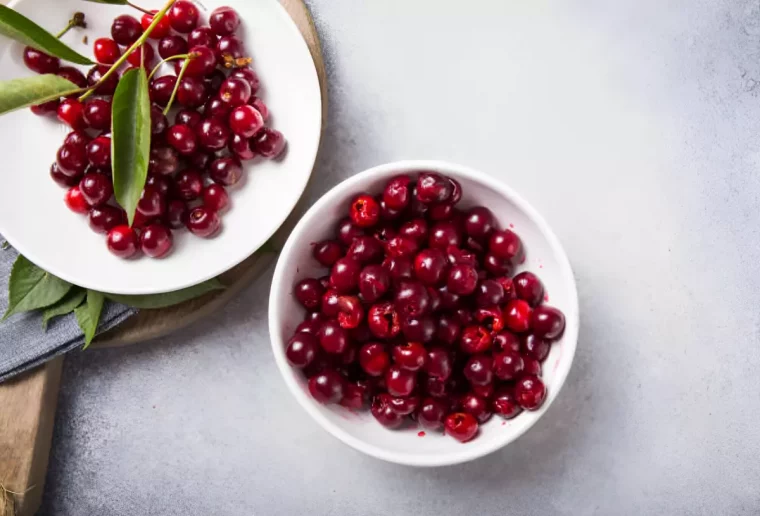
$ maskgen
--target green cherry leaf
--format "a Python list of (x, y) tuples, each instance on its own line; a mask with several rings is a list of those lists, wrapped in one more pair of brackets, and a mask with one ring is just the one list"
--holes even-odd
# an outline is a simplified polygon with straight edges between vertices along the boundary
[(80, 54), (63, 43), (53, 35), (23, 15), (5, 6), (0, 5), (0, 33), (25, 45), (32, 47), (70, 62), (83, 65), (91, 65), (96, 63)]
[(43, 329), (47, 329), (48, 323), (52, 318), (69, 314), (82, 304), (85, 299), (86, 291), (78, 287), (74, 287), (59, 301), (43, 311), (42, 318)]
[(18, 79), (14, 79), (0, 82), (0, 115), (32, 105), (36, 105), (81, 91), (81, 89), (71, 82), (61, 77), (51, 74), (44, 74)]
[(19, 255), (14, 263), (11, 272), (9, 284), (9, 304), (2, 321), (15, 314), (47, 307), (56, 303), (64, 297), (71, 288), (71, 284), (49, 273), (38, 267), (21, 255)]
[(108, 299), (133, 307), (143, 309), (156, 309), (171, 306), (193, 299), (209, 292), (226, 288), (218, 279), (214, 278), (194, 286), (168, 293), (149, 295), (129, 295), (105, 294)]
[(129, 224), (133, 223), (135, 210), (146, 181), (150, 149), (151, 125), (151, 118), (147, 76), (143, 67), (128, 71), (123, 75), (113, 96), (112, 119), (112, 159), (114, 194), (119, 205), (126, 210)]
[(83, 330), (85, 337), (85, 349), (89, 346), (95, 336), (102, 310), (104, 303), (104, 297), (102, 293), (91, 290), (87, 290), (86, 301), (74, 310), (79, 326)]

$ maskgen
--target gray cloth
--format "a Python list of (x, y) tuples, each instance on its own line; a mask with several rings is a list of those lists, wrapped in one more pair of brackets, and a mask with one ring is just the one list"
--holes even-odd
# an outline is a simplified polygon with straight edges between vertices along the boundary
[[(0, 383), (14, 376), (43, 363), (61, 354), (83, 345), (84, 336), (73, 314), (56, 318), (50, 321), (46, 332), (42, 326), (42, 319), (40, 312), (30, 312), (15, 315), (0, 324)], [(8, 304), (8, 284), (11, 267), (18, 254), (11, 248), (0, 250), (0, 314), (5, 312)], [(135, 310), (119, 304), (106, 302), (101, 316), (98, 332), (103, 332), (116, 326), (135, 313)]]

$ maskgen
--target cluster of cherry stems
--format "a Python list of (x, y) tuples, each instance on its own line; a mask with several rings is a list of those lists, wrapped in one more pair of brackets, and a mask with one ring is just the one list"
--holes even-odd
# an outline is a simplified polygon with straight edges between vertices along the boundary
[(441, 430), (464, 443), (477, 435), (479, 426), (495, 413), (509, 420), (524, 410), (537, 410), (544, 402), (547, 390), (541, 378), (542, 365), (552, 345), (564, 332), (565, 318), (561, 311), (547, 305), (543, 284), (535, 274), (525, 271), (513, 276), (516, 265), (525, 261), (522, 240), (510, 229), (501, 229), (491, 210), (481, 205), (463, 212), (456, 207), (463, 193), (458, 181), (433, 172), (422, 172), (415, 178), (404, 175), (391, 178), (380, 195), (358, 194), (352, 201), (347, 218), (338, 223), (335, 238), (314, 244), (313, 257), (331, 271), (326, 276), (301, 279), (295, 285), (294, 296), (308, 312), (287, 344), (286, 357), (291, 365), (304, 371), (311, 396), (322, 404), (337, 403), (356, 410), (368, 406), (374, 418), (387, 428), (401, 428), (411, 419), (428, 430)]
[[(173, 247), (172, 230), (187, 227), (192, 234), (210, 238), (219, 232), (221, 225), (220, 213), (229, 208), (230, 201), (227, 188), (238, 184), (243, 175), (242, 161), (257, 157), (274, 158), (280, 156), (286, 146), (282, 133), (266, 126), (269, 115), (267, 107), (256, 95), (260, 81), (251, 67), (242, 40), (235, 34), (240, 24), (239, 15), (231, 7), (220, 7), (210, 13), (208, 26), (200, 26), (200, 13), (194, 2), (178, 0), (153, 29), (148, 38), (157, 41), (158, 53), (162, 60), (174, 63), (174, 73), (153, 77), (150, 82), (151, 116), (151, 147), (147, 181), (137, 206), (132, 227), (127, 225), (126, 213), (114, 202), (111, 163), (111, 99), (121, 78), (118, 72), (102, 80), (110, 68), (153, 22), (156, 11), (144, 15), (140, 21), (129, 15), (118, 16), (111, 25), (111, 37), (94, 40), (94, 55), (98, 64), (85, 75), (76, 67), (62, 66), (59, 59), (30, 47), (25, 48), (23, 58), (27, 67), (40, 74), (56, 74), (83, 88), (97, 85), (94, 97), (83, 101), (75, 96), (45, 103), (31, 108), (36, 115), (57, 114), (58, 119), (73, 129), (66, 137), (50, 170), (51, 179), (67, 189), (64, 201), (73, 212), (87, 214), (92, 230), (107, 235), (107, 248), (118, 257), (127, 258), (143, 253), (154, 258), (166, 256)], [(128, 56), (122, 73), (143, 65), (149, 74), (155, 62), (155, 49), (147, 41)], [(180, 109), (168, 111), (175, 96)], [(175, 117), (171, 126), (166, 115)]]

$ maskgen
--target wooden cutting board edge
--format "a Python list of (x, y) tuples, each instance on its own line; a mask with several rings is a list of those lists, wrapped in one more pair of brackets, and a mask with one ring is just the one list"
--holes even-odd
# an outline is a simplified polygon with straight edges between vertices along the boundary
[[(0, 385), (0, 516), (32, 516), (40, 506), (49, 457), (63, 361), (63, 357), (58, 357), (26, 374)], [(102, 347), (124, 346), (165, 335), (196, 322), (220, 308), (264, 272), (276, 257), (275, 253), (256, 253), (219, 278), (228, 286), (225, 290), (207, 295), (167, 309), (142, 311), (119, 327), (100, 336), (95, 344)], [(319, 80), (322, 100), (322, 130), (326, 125), (328, 99), (325, 67), (318, 35), (312, 18), (303, 0), (279, 0), (303, 35), (313, 59)], [(271, 241), (277, 246), (282, 245), (305, 208), (303, 198)]]

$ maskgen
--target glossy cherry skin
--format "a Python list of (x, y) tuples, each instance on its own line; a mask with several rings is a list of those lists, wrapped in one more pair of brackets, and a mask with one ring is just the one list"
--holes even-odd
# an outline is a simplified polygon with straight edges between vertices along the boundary
[(535, 359), (541, 362), (545, 360), (549, 353), (551, 348), (551, 342), (534, 334), (529, 334), (524, 336), (521, 340), (520, 352), (524, 355)]
[(309, 379), (308, 384), (309, 391), (313, 398), (320, 403), (324, 404), (339, 403), (343, 396), (344, 386), (344, 381), (340, 374), (331, 369), (326, 369)]
[(147, 73), (150, 73), (155, 57), (155, 53), (152, 46), (146, 43), (138, 47), (127, 56), (127, 61), (132, 67), (137, 68), (142, 65), (145, 69)]
[(424, 428), (431, 430), (438, 430), (442, 429), (444, 420), (448, 411), (448, 406), (441, 400), (433, 398), (426, 398), (419, 404), (416, 415), (418, 423)]
[(393, 347), (392, 352), (393, 360), (395, 364), (404, 369), (411, 371), (417, 371), (424, 367), (427, 360), (427, 354), (425, 349), (420, 343), (414, 342), (408, 342)]
[(524, 368), (524, 363), (522, 357), (518, 354), (510, 351), (493, 354), (493, 372), (500, 380), (512, 380), (520, 376)]
[(358, 284), (360, 294), (365, 302), (372, 303), (383, 297), (389, 291), (391, 284), (390, 274), (383, 266), (372, 264), (363, 268), (359, 275)]
[(339, 312), (337, 318), (340, 326), (345, 329), (355, 329), (361, 324), (364, 317), (364, 310), (358, 297), (354, 296), (340, 296), (338, 299), (338, 306)]
[(188, 46), (191, 47), (201, 46), (210, 48), (214, 48), (217, 41), (217, 37), (210, 28), (211, 27), (199, 27), (191, 31), (187, 39)]
[(225, 125), (218, 120), (211, 118), (207, 118), (197, 127), (197, 132), (199, 143), (206, 149), (214, 151), (222, 149), (226, 147), (230, 137), (230, 131)]
[(317, 339), (314, 335), (306, 333), (296, 333), (288, 342), (286, 350), (286, 358), (291, 366), (299, 368), (304, 368), (313, 362), (319, 352)]
[(361, 266), (357, 261), (350, 258), (340, 258), (332, 267), (330, 275), (330, 284), (340, 293), (351, 293), (357, 291), (358, 285), (359, 275), (361, 271)]
[(259, 154), (266, 158), (273, 159), (281, 155), (285, 149), (286, 141), (282, 133), (273, 129), (264, 126), (252, 139), (255, 151)]
[(438, 203), (444, 203), (450, 198), (453, 190), (451, 182), (446, 178), (437, 174), (429, 172), (421, 172), (418, 177), (416, 189), (416, 196), (419, 201), (425, 204)]
[(177, 78), (172, 75), (165, 75), (165, 76), (154, 78), (151, 82), (149, 94), (152, 101), (161, 106), (166, 106), (170, 99), (171, 95), (175, 88)]
[(367, 322), (370, 330), (374, 336), (383, 339), (391, 338), (397, 335), (400, 331), (400, 323), (399, 316), (395, 309), (393, 303), (387, 302), (372, 305), (369, 310), (367, 316)]
[(104, 205), (111, 197), (113, 193), (113, 186), (110, 178), (100, 174), (94, 173), (86, 173), (82, 179), (79, 186), (82, 195), (90, 206), (97, 207)]
[(137, 205), (137, 210), (145, 219), (149, 219), (162, 216), (165, 211), (166, 207), (165, 199), (158, 188), (151, 186), (146, 186), (143, 191)]
[(459, 295), (468, 295), (474, 292), (478, 283), (478, 274), (476, 269), (470, 265), (460, 264), (456, 264), (450, 268), (447, 280), (447, 286), (449, 291)]
[(504, 310), (504, 321), (507, 328), (515, 332), (520, 333), (528, 331), (530, 329), (530, 325), (532, 314), (532, 310), (530, 306), (525, 300), (513, 299), (508, 302)]
[(170, 147), (161, 146), (152, 148), (150, 154), (148, 172), (152, 174), (164, 176), (169, 176), (173, 174), (178, 170), (179, 164), (179, 157), (177, 151)]
[(400, 427), (404, 421), (403, 416), (394, 410), (391, 401), (392, 397), (389, 395), (384, 393), (375, 396), (372, 402), (370, 410), (375, 419), (386, 428), (393, 429)]
[(176, 99), (179, 104), (186, 107), (197, 108), (203, 105), (207, 99), (207, 94), (204, 83), (199, 78), (193, 77), (184, 77), (181, 81), (177, 92)]
[(329, 320), (324, 322), (318, 334), (320, 346), (327, 352), (333, 354), (340, 354), (346, 351), (350, 344), (349, 336), (346, 330), (335, 320)]
[(457, 317), (449, 314), (443, 314), (438, 317), (437, 318), (436, 339), (444, 344), (448, 346), (452, 346), (459, 340), (462, 330), (462, 326)]
[(115, 227), (126, 223), (125, 213), (118, 208), (108, 205), (97, 208), (93, 208), (89, 211), (88, 222), (91, 229), (96, 232), (105, 234)]
[(463, 443), (473, 439), (478, 432), (478, 423), (475, 417), (468, 413), (461, 412), (459, 413), (454, 413), (447, 416), (444, 422), (445, 432), (459, 441)]
[(250, 138), (257, 134), (264, 126), (264, 120), (260, 113), (253, 107), (249, 105), (243, 105), (233, 109), (229, 117), (229, 127), (234, 134), (246, 138)]
[(447, 350), (442, 348), (433, 348), (427, 352), (427, 359), (424, 364), (424, 371), (430, 376), (438, 378), (442, 380), (446, 380), (451, 376), (453, 369), (453, 362), (451, 357), (451, 353)]
[(161, 58), (164, 59), (181, 54), (186, 54), (188, 50), (188, 42), (183, 38), (176, 35), (167, 35), (160, 40), (158, 44), (158, 52)]
[(337, 241), (331, 240), (316, 243), (311, 251), (313, 256), (322, 266), (330, 267), (339, 259), (343, 256), (343, 248)]
[(514, 388), (511, 386), (505, 386), (497, 389), (494, 393), (491, 405), (493, 412), (506, 419), (511, 419), (520, 414), (523, 410), (515, 397)]
[(105, 81), (101, 82), (103, 76), (107, 73), (110, 68), (109, 66), (104, 66), (96, 65), (89, 70), (87, 76), (87, 81), (88, 85), (92, 86), (99, 84), (95, 91), (99, 95), (113, 95), (119, 82), (119, 76), (115, 73), (109, 76)]
[(402, 210), (407, 207), (410, 201), (410, 187), (411, 177), (403, 175), (394, 177), (387, 183), (383, 192), (383, 199), (387, 206), (393, 209)]
[(129, 47), (142, 35), (143, 31), (139, 21), (134, 17), (127, 15), (121, 15), (116, 17), (111, 27), (111, 34), (114, 41), (122, 46)]
[(320, 308), (322, 313), (326, 316), (332, 318), (337, 317), (340, 310), (338, 306), (338, 300), (340, 296), (336, 290), (331, 288), (327, 288), (322, 298), (322, 302)]
[(237, 13), (233, 8), (224, 6), (214, 9), (209, 16), (209, 26), (214, 33), (219, 36), (225, 36), (233, 34), (237, 29), (240, 24), (240, 19)]
[(492, 415), (492, 411), (486, 399), (473, 393), (463, 395), (459, 402), (462, 412), (468, 413), (477, 419), (479, 423), (483, 423), (489, 420)]
[(60, 66), (60, 59), (32, 47), (28, 46), (24, 48), (23, 59), (26, 66), (31, 70), (39, 74), (55, 74), (58, 70)]
[(493, 336), (493, 344), (495, 349), (501, 351), (510, 351), (519, 353), (521, 348), (520, 337), (509, 331), (505, 330), (499, 332)]
[(222, 84), (219, 91), (219, 99), (233, 107), (246, 105), (251, 96), (251, 89), (249, 83), (243, 79), (235, 77), (228, 77)]
[(396, 291), (396, 294), (394, 299), (395, 307), (398, 313), (406, 317), (420, 317), (428, 313), (430, 309), (430, 296), (426, 288), (420, 282), (406, 281), (400, 284)]
[(116, 62), (121, 55), (121, 51), (117, 43), (112, 38), (97, 38), (93, 45), (93, 52), (96, 59), (99, 63), (106, 64), (112, 64)]
[(448, 267), (448, 261), (444, 253), (437, 249), (424, 249), (416, 255), (414, 262), (414, 273), (416, 278), (426, 285), (436, 286), (445, 280)]
[(492, 338), (490, 332), (485, 328), (481, 326), (468, 326), (463, 331), (460, 340), (460, 348), (466, 353), (470, 354), (483, 353), (489, 350), (492, 345)]
[(137, 234), (133, 229), (125, 225), (121, 225), (113, 228), (108, 232), (107, 241), (107, 247), (111, 253), (121, 258), (128, 258), (134, 256), (137, 252), (139, 248), (139, 242)]
[(322, 296), (324, 295), (325, 289), (318, 280), (311, 278), (306, 278), (296, 283), (294, 290), (294, 294), (299, 303), (307, 309), (312, 310), (318, 309), (321, 303)]
[(372, 196), (365, 194), (360, 194), (353, 199), (351, 203), (349, 212), (351, 221), (355, 226), (363, 228), (374, 226), (380, 221), (380, 209), (378, 204)]
[(189, 33), (198, 26), (200, 14), (197, 8), (193, 2), (185, 0), (178, 0), (169, 11), (167, 16), (172, 28), (176, 31), (182, 33)]
[(230, 201), (229, 195), (224, 187), (216, 183), (205, 186), (203, 190), (201, 196), (204, 205), (217, 212), (223, 212), (229, 207)]
[(91, 99), (84, 104), (83, 117), (88, 126), (94, 129), (101, 130), (109, 130), (111, 123), (111, 103), (109, 100), (101, 99)]
[(416, 385), (416, 373), (402, 368), (398, 365), (392, 365), (385, 374), (385, 379), (387, 390), (391, 395), (401, 397), (409, 396), (413, 391)]
[[(203, 46), (193, 46), (189, 51), (190, 54), (194, 54), (195, 56), (188, 64), (185, 70), (185, 75), (191, 77), (205, 77), (213, 73), (216, 67), (216, 56), (214, 52), (211, 48)], [(178, 60), (177, 66), (182, 66)]]
[(99, 136), (89, 143), (88, 143), (86, 151), (88, 160), (92, 165), (104, 167), (111, 165), (111, 138), (106, 136)]
[[(233, 77), (240, 78), (246, 80), (251, 88), (252, 94), (255, 94), (258, 90), (260, 86), (260, 81), (256, 73), (250, 68), (244, 67), (246, 68), (236, 68), (230, 73), (229, 77)], [(262, 112), (265, 119), (268, 117)]]
[(544, 289), (540, 279), (533, 273), (526, 271), (516, 275), (513, 279), (515, 293), (518, 299), (526, 300), (532, 307), (535, 307), (543, 301)]
[(436, 331), (436, 324), (432, 315), (425, 315), (418, 317), (406, 317), (401, 319), (401, 329), (405, 338), (410, 341), (425, 343), (429, 343), (434, 339)]
[(355, 260), (363, 265), (371, 263), (378, 263), (382, 261), (384, 253), (383, 245), (376, 239), (370, 236), (358, 236), (353, 241), (346, 252), (346, 256)]
[(464, 367), (463, 374), (472, 385), (487, 385), (493, 381), (493, 360), (490, 356), (484, 355), (475, 355), (470, 357)]
[(182, 124), (176, 124), (169, 128), (166, 136), (166, 140), (180, 155), (192, 155), (196, 150), (198, 145), (194, 131), (190, 126)]
[(58, 151), (56, 157), (56, 162), (59, 172), (65, 176), (73, 178), (82, 176), (88, 163), (85, 148), (77, 145), (69, 144), (64, 144)]
[(536, 410), (541, 407), (546, 397), (547, 390), (545, 385), (541, 379), (535, 376), (526, 375), (522, 377), (516, 382), (515, 389), (515, 398), (521, 407), (528, 410)]
[(141, 249), (144, 254), (153, 258), (160, 258), (166, 256), (172, 248), (173, 242), (171, 231), (165, 226), (161, 224), (151, 224), (142, 230), (140, 238)]
[(166, 221), (172, 229), (178, 229), (186, 226), (188, 211), (187, 205), (184, 201), (176, 199), (170, 200), (167, 205)]
[(67, 176), (60, 171), (58, 164), (54, 162), (51, 166), (49, 170), (49, 174), (52, 179), (60, 186), (66, 187), (70, 187), (78, 184), (81, 176), (77, 176), (71, 177)]
[(460, 230), (452, 221), (442, 221), (433, 225), (429, 233), (428, 242), (429, 247), (445, 251), (451, 246), (456, 247), (460, 247), (462, 242), (462, 235)]
[(60, 104), (57, 111), (58, 120), (68, 125), (73, 129), (78, 130), (86, 129), (87, 124), (84, 118), (84, 107), (80, 101), (76, 99), (65, 99)]
[(531, 320), (531, 327), (534, 335), (552, 340), (558, 338), (563, 333), (565, 326), (565, 318), (563, 313), (556, 308), (544, 305), (534, 308)]
[(232, 186), (238, 183), (242, 176), (242, 165), (237, 158), (228, 157), (215, 160), (209, 167), (209, 174), (212, 180), (226, 186)]
[(86, 200), (82, 194), (79, 186), (72, 186), (66, 193), (64, 196), (64, 202), (71, 211), (82, 214), (87, 213), (90, 207)]
[[(189, 168), (182, 171), (176, 176), (174, 186), (174, 194), (181, 199), (188, 201), (194, 200), (201, 196), (203, 189), (203, 178), (201, 172), (195, 169)], [(213, 207), (208, 208), (213, 209)]]
[(385, 348), (382, 344), (374, 342), (370, 342), (363, 345), (360, 350), (358, 356), (359, 363), (361, 367), (368, 375), (376, 377), (383, 376), (390, 366), (390, 358)]
[(220, 37), (216, 46), (216, 52), (218, 56), (218, 62), (220, 66), (228, 67), (228, 65), (233, 65), (240, 58), (245, 57), (244, 43), (238, 37), (231, 35)]
[[(170, 21), (168, 16), (165, 16), (153, 27), (148, 38), (158, 40), (166, 36), (170, 33), (171, 29)], [(141, 26), (143, 31), (147, 31), (154, 20), (157, 10), (152, 10), (152, 14), (144, 14), (141, 18)]]
[(513, 260), (521, 254), (522, 246), (520, 239), (515, 233), (507, 229), (499, 231), (494, 231), (490, 237), (488, 247), (489, 251), (499, 258), (506, 260)]
[(201, 206), (193, 209), (188, 215), (186, 224), (189, 230), (195, 235), (206, 238), (213, 236), (217, 233), (221, 226), (221, 220), (216, 212), (207, 207)]

